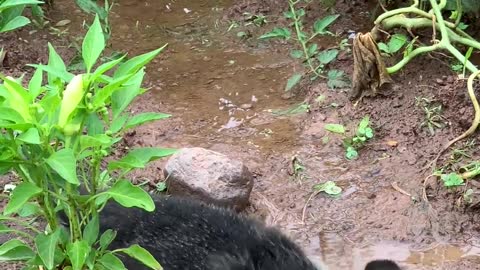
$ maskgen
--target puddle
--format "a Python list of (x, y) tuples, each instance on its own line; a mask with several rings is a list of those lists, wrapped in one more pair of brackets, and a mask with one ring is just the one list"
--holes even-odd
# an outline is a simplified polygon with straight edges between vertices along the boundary
[[(273, 111), (294, 106), (299, 100), (282, 100), (283, 86), (293, 71), (290, 66), (291, 60), (287, 55), (271, 52), (261, 48), (244, 49), (227, 38), (227, 35), (236, 35), (226, 32), (229, 25), (221, 25), (220, 20), (221, 10), (235, 1), (202, 0), (193, 1), (181, 0), (174, 1), (154, 0), (124, 0), (114, 8), (111, 18), (113, 29), (112, 41), (114, 50), (127, 52), (131, 55), (137, 55), (160, 47), (168, 43), (168, 49), (149, 65), (147, 71), (147, 84), (151, 89), (151, 94), (137, 105), (136, 110), (170, 112), (180, 125), (169, 127), (181, 129), (180, 135), (172, 140), (204, 147), (212, 138), (225, 145), (252, 146), (260, 149), (263, 153), (276, 152), (288, 152), (295, 149), (299, 136), (296, 118), (291, 116), (274, 116)], [(462, 260), (467, 257), (479, 257), (480, 251), (479, 247), (465, 246), (440, 245), (426, 250), (415, 250), (410, 245), (394, 242), (384, 242), (364, 247), (358, 247), (333, 233), (323, 233), (315, 239), (310, 239), (310, 250), (332, 269), (362, 269), (367, 261), (378, 258), (390, 258), (411, 269), (423, 269), (422, 267), (440, 267), (445, 262)], [(71, 0), (58, 0), (57, 8), (62, 20), (61, 14), (70, 14), (75, 8)], [(344, 193), (344, 198), (356, 192), (360, 187), (353, 185)], [(330, 174), (336, 169), (340, 175), (346, 170), (334, 164), (328, 168)], [(80, 19), (73, 15), (71, 26), (81, 25)]]
[(428, 248), (416, 249), (409, 244), (397, 242), (381, 242), (364, 246), (355, 246), (347, 240), (341, 238), (337, 233), (323, 232), (313, 239), (310, 239), (310, 246), (307, 248), (312, 255), (318, 258), (332, 270), (348, 269), (355, 270), (363, 270), (367, 262), (376, 259), (390, 259), (395, 261), (407, 269), (441, 269), (445, 263), (460, 261), (467, 258), (473, 258), (480, 263), (480, 246), (458, 246), (447, 244), (440, 244), (432, 245)]

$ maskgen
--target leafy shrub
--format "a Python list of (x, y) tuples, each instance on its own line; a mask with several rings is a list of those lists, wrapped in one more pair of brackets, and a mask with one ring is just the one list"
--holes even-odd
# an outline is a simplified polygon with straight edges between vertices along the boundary
[(17, 29), (26, 25), (30, 23), (30, 20), (22, 15), (25, 8), (28, 5), (37, 6), (35, 5), (43, 4), (43, 2), (35, 0), (0, 0), (0, 33), (8, 32)]
[[(142, 168), (150, 161), (173, 154), (174, 149), (146, 148), (134, 149), (119, 160), (106, 160), (115, 144), (120, 141), (123, 132), (147, 122), (166, 118), (170, 115), (158, 113), (143, 113), (131, 116), (126, 109), (134, 99), (145, 91), (141, 86), (145, 73), (143, 67), (162, 51), (163, 47), (121, 63), (123, 57), (100, 65), (94, 69), (95, 64), (105, 47), (105, 41), (98, 15), (83, 40), (82, 54), (87, 73), (75, 75), (68, 72), (62, 59), (49, 43), (49, 60), (47, 65), (30, 65), (36, 68), (27, 88), (22, 87), (21, 80), (0, 75), (3, 82), (0, 86), (0, 173), (14, 171), (22, 181), (13, 190), (3, 213), (0, 217), (0, 233), (17, 233), (21, 238), (8, 241), (0, 247), (0, 261), (25, 261), (29, 270), (40, 267), (44, 269), (122, 269), (122, 262), (116, 257), (120, 251), (141, 261), (152, 269), (162, 269), (148, 251), (137, 245), (109, 252), (108, 247), (116, 234), (110, 230), (99, 236), (99, 212), (108, 200), (112, 199), (125, 207), (137, 207), (150, 211), (154, 211), (154, 204), (149, 194), (126, 179), (126, 175), (134, 169)], [(42, 217), (49, 223), (44, 233), (23, 220)], [(69, 221), (69, 229), (60, 226), (57, 212), (63, 209)], [(17, 223), (37, 234), (32, 235), (8, 226), (5, 221)], [(34, 246), (28, 246), (24, 239), (29, 240)], [(86, 194), (80, 194), (80, 188), (86, 189)], [(111, 70), (114, 75), (106, 75)], [(44, 73), (47, 79), (44, 85)]]

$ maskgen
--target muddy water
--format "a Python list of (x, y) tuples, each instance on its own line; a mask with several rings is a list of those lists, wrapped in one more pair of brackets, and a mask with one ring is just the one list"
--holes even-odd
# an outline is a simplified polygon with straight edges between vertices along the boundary
[[(299, 132), (295, 117), (279, 117), (272, 114), (272, 110), (285, 109), (295, 105), (298, 101), (288, 101), (281, 98), (285, 81), (292, 72), (289, 57), (272, 52), (260, 45), (248, 48), (232, 41), (233, 33), (227, 33), (228, 25), (220, 23), (221, 11), (235, 1), (181, 0), (174, 1), (154, 0), (141, 1), (135, 0), (123, 0), (114, 8), (111, 18), (113, 30), (112, 37), (113, 49), (135, 55), (155, 49), (168, 43), (168, 49), (147, 68), (148, 84), (153, 94), (138, 107), (143, 110), (168, 112), (181, 122), (182, 135), (174, 139), (190, 145), (207, 146), (207, 140), (214, 140), (229, 145), (257, 147), (265, 156), (275, 152), (292, 152), (299, 149)], [(362, 269), (366, 261), (377, 258), (391, 258), (411, 269), (440, 269), (444, 263), (480, 255), (479, 248), (468, 246), (437, 245), (428, 249), (416, 250), (407, 244), (396, 242), (373, 243), (363, 246), (354, 245), (334, 233), (323, 232), (309, 240), (310, 245), (306, 247), (332, 269)], [(64, 0), (57, 5), (61, 14), (70, 14), (72, 8), (70, 1)], [(73, 21), (72, 26), (81, 22), (69, 17)]]

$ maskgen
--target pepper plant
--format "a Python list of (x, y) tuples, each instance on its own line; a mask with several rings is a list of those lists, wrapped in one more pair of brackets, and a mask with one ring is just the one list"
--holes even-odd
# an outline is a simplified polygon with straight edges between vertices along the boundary
[[(115, 237), (115, 232), (109, 230), (99, 235), (99, 213), (104, 205), (112, 199), (124, 207), (137, 207), (152, 212), (155, 207), (152, 199), (147, 192), (127, 180), (127, 174), (135, 169), (142, 168), (152, 160), (171, 155), (176, 150), (149, 147), (133, 149), (120, 159), (109, 158), (115, 144), (120, 141), (124, 132), (147, 122), (166, 118), (171, 115), (159, 113), (142, 113), (131, 116), (126, 109), (135, 98), (146, 91), (141, 86), (145, 73), (144, 66), (160, 53), (165, 46), (122, 62), (123, 57), (100, 65), (94, 65), (105, 47), (104, 34), (97, 15), (82, 43), (82, 56), (87, 73), (74, 75), (68, 72), (64, 63), (52, 45), (48, 43), (49, 59), (47, 65), (30, 65), (36, 69), (26, 88), (21, 84), (23, 80), (1, 75), (0, 94), (0, 173), (14, 172), (20, 180), (8, 198), (8, 202), (0, 218), (0, 233), (13, 233), (19, 236), (0, 245), (0, 261), (24, 261), (27, 269), (125, 269), (117, 255), (123, 252), (153, 269), (161, 269), (160, 265), (147, 250), (137, 245), (115, 250), (108, 250), (108, 246)], [(31, 219), (39, 217), (48, 222), (44, 230), (30, 224)], [(70, 226), (61, 226), (58, 211), (64, 211)]]

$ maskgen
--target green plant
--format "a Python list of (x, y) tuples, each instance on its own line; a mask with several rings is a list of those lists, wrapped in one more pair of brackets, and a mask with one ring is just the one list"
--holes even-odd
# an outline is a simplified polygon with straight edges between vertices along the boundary
[(330, 195), (336, 196), (342, 193), (342, 188), (337, 186), (335, 182), (331, 181), (327, 181), (327, 182), (320, 184), (315, 185), (314, 188), (317, 192), (324, 192)]
[[(284, 17), (292, 22), (292, 25), (296, 34), (293, 37), (291, 30), (285, 27), (278, 27), (267, 33), (259, 37), (259, 39), (279, 38), (287, 40), (293, 39), (298, 42), (300, 49), (295, 49), (290, 52), (290, 56), (296, 59), (302, 59), (313, 74), (310, 80), (314, 80), (318, 77), (329, 80), (328, 87), (341, 87), (348, 85), (347, 80), (343, 73), (336, 71), (335, 75), (340, 75), (338, 76), (325, 75), (325, 67), (330, 63), (335, 60), (339, 52), (337, 49), (329, 49), (319, 52), (318, 45), (312, 41), (318, 36), (327, 35), (334, 35), (327, 29), (340, 15), (330, 15), (316, 21), (315, 22), (311, 33), (305, 32), (303, 18), (306, 14), (305, 9), (297, 7), (303, 0), (289, 0), (289, 11), (284, 13)], [(286, 91), (290, 90), (301, 80), (304, 75), (296, 72), (289, 80), (287, 84)], [(343, 46), (346, 44), (340, 44)], [(334, 80), (334, 82), (329, 81)]]
[[(0, 174), (13, 171), (20, 178), (20, 182), (14, 189), (0, 218), (0, 233), (17, 233), (20, 238), (7, 241), (0, 246), (0, 261), (24, 261), (29, 269), (125, 269), (117, 254), (123, 253), (136, 259), (153, 269), (161, 269), (159, 263), (143, 248), (137, 245), (111, 251), (107, 248), (115, 236), (115, 231), (108, 230), (99, 236), (99, 212), (111, 198), (124, 207), (136, 207), (153, 212), (155, 205), (147, 192), (127, 180), (127, 174), (135, 169), (144, 168), (148, 162), (175, 153), (174, 149), (148, 148), (135, 148), (119, 159), (107, 159), (116, 143), (120, 141), (124, 132), (144, 123), (169, 117), (169, 115), (160, 113), (145, 113), (131, 115), (126, 109), (137, 96), (145, 92), (141, 86), (145, 73), (144, 66), (160, 53), (165, 46), (121, 63), (123, 57), (100, 65), (94, 69), (95, 64), (105, 47), (105, 41), (98, 15), (93, 22), (82, 43), (82, 56), (87, 73), (75, 75), (68, 72), (64, 62), (49, 43), (49, 60), (47, 65), (30, 65), (37, 69), (28, 83), (28, 88), (22, 87), (21, 80), (0, 75), (3, 82), (0, 86)], [(47, 221), (47, 227), (43, 230), (30, 225), (29, 220), (41, 217)], [(69, 222), (68, 229), (60, 225), (57, 212), (63, 210)], [(13, 222), (30, 231), (28, 233), (9, 226), (6, 222)], [(27, 245), (24, 240), (29, 240), (32, 246)]]
[(0, 33), (8, 32), (17, 29), (26, 25), (32, 22), (27, 18), (22, 15), (24, 10), (26, 6), (36, 6), (44, 3), (36, 0), (0, 0)]
[(440, 129), (444, 127), (446, 120), (442, 115), (442, 104), (435, 105), (433, 101), (427, 98), (415, 98), (416, 105), (421, 108), (424, 113), (424, 119), (419, 126), (422, 128), (426, 126), (432, 137), (435, 133), (435, 129)]
[(387, 44), (386, 44), (382, 42), (378, 42), (378, 48), (386, 54), (388, 55), (392, 55), (398, 52), (407, 42), (407, 38), (405, 35), (401, 34), (395, 34), (390, 37), (390, 38)]
[(254, 25), (258, 27), (264, 26), (264, 25), (268, 23), (267, 18), (267, 17), (262, 14), (252, 14), (247, 12), (243, 14), (245, 18), (246, 23), (245, 26)]
[(365, 116), (360, 122), (354, 135), (350, 137), (345, 135), (346, 131), (344, 126), (340, 124), (326, 124), (324, 128), (328, 131), (335, 133), (344, 135), (343, 143), (345, 150), (345, 156), (348, 160), (352, 160), (358, 158), (358, 150), (362, 148), (368, 140), (372, 139), (374, 135), (373, 130), (370, 126), (369, 117)]

